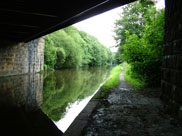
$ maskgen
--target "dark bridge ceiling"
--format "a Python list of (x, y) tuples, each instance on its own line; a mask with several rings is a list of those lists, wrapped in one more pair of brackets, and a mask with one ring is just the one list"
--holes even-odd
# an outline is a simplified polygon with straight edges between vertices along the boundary
[(125, 4), (135, 0), (71, 0), (48, 0), (50, 1), (44, 0), (5, 0), (1, 1), (0, 8), (0, 40), (10, 40), (18, 42), (26, 42), (52, 32), (70, 25), (77, 22), (108, 10)]

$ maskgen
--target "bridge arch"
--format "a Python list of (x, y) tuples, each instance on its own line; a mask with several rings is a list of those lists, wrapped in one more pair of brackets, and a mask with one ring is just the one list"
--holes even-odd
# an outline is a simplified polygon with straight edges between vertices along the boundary
[[(69, 2), (63, 1), (47, 2), (42, 0), (38, 1), (32, 0), (29, 1), (25, 0), (15, 0), (13, 1), (7, 0), (0, 3), (0, 20), (1, 18), (0, 27), (0, 76), (6, 76), (23, 74), (40, 72), (43, 68), (44, 54), (44, 37), (40, 38), (40, 37), (57, 30), (87, 18), (103, 12), (108, 10), (134, 1), (135, 0), (92, 0), (84, 1), (86, 0), (81, 0), (76, 3), (68, 1)], [(162, 93), (161, 98), (166, 103), (166, 107), (173, 113), (182, 119), (182, 15), (182, 0), (165, 0), (166, 9), (165, 12), (165, 33), (164, 38), (163, 57), (162, 72), (163, 70), (161, 85), (161, 89)]]

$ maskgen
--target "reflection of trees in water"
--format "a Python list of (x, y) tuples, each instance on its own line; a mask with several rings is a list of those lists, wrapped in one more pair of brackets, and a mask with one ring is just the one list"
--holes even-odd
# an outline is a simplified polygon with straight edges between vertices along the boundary
[(104, 67), (96, 67), (98, 68), (78, 69), (80, 70), (73, 69), (69, 69), (58, 71), (52, 72), (45, 75), (44, 83), (43, 98), (43, 102), (42, 109), (52, 120), (57, 121), (63, 116), (69, 103), (72, 103), (76, 101), (76, 100), (80, 100), (92, 95), (99, 86), (109, 74), (109, 72), (108, 68)]

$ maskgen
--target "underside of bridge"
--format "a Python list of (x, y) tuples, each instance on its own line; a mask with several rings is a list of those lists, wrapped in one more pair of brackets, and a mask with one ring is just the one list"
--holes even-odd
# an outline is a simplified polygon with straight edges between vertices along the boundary
[[(11, 0), (1, 1), (0, 8), (0, 54), (0, 76), (18, 75), (19, 74), (35, 73), (43, 70), (44, 54), (44, 39), (40, 37), (75, 23), (90, 17), (119, 6), (135, 1), (136, 0), (78, 0), (72, 1), (68, 0), (66, 1), (56, 0), (52, 1), (40, 0), (17, 0), (9, 1)], [(162, 67), (163, 71), (161, 85), (162, 94), (161, 97), (163, 99), (170, 111), (182, 119), (182, 15), (182, 0), (166, 0), (165, 23), (164, 49), (163, 52), (163, 62)]]
[(135, 0), (78, 0), (74, 1), (66, 0), (68, 1), (54, 0), (55, 1), (35, 0), (7, 0), (1, 2), (0, 7), (0, 28), (1, 32), (0, 35), (0, 39), (5, 39), (20, 42), (26, 42), (47, 34), (77, 22), (90, 17), (111, 9), (125, 4)]

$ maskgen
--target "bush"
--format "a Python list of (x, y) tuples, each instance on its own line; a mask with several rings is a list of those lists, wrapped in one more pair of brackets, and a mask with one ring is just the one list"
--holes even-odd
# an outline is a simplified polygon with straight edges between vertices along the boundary
[(119, 49), (120, 54), (122, 54), (122, 59), (130, 65), (129, 73), (132, 78), (136, 78), (136, 80), (144, 82), (148, 85), (156, 85), (154, 86), (160, 85), (161, 75), (162, 50), (164, 31), (164, 9), (158, 11), (155, 7), (155, 4), (153, 0), (140, 0), (123, 7), (121, 18), (115, 22), (115, 32), (116, 34), (115, 39), (120, 48)]
[(136, 77), (134, 73), (131, 71), (131, 67), (128, 63), (124, 62), (121, 64), (122, 69), (124, 73), (124, 80), (129, 83), (133, 85), (134, 86), (141, 87), (147, 85), (145, 83), (140, 80), (136, 78), (134, 77)]
[(65, 52), (63, 48), (58, 48), (56, 54), (56, 61), (55, 68), (58, 69), (62, 68), (66, 58), (66, 56)]
[(160, 11), (155, 18), (155, 20), (148, 25), (146, 25), (143, 33), (141, 33), (140, 37), (134, 34), (131, 35), (127, 30), (126, 33), (126, 43), (122, 46), (123, 52), (122, 56), (125, 61), (131, 66), (132, 76), (139, 80), (143, 81), (148, 85), (156, 86), (160, 84), (161, 76), (161, 72), (162, 52), (163, 36), (164, 16), (164, 12)]

